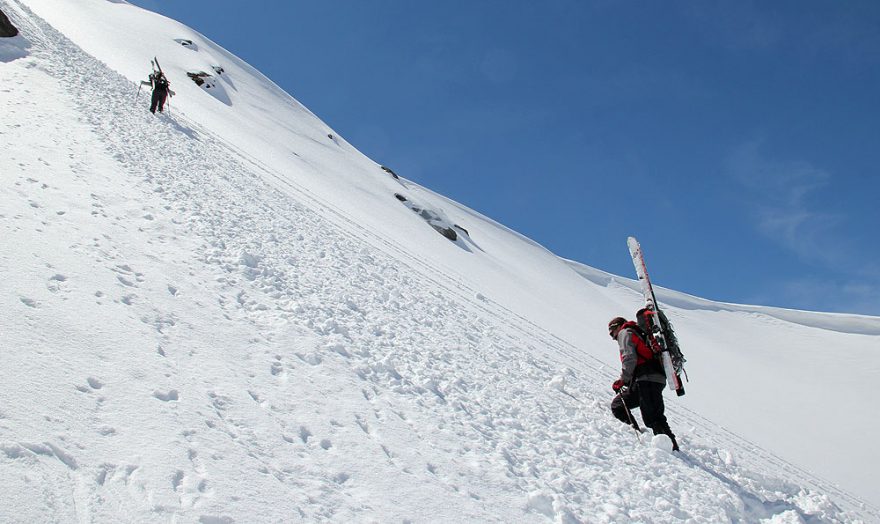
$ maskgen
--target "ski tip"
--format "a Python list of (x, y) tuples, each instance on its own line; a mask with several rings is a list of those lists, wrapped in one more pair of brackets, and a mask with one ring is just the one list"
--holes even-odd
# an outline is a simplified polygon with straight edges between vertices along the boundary
[(638, 241), (633, 237), (628, 237), (627, 242), (628, 248), (630, 252), (635, 257), (637, 253), (641, 251), (640, 245)]

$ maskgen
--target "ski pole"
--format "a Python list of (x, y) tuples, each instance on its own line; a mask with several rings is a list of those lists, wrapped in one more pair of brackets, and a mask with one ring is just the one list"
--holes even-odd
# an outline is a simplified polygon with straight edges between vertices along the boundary
[(618, 396), (622, 404), (630, 424), (633, 428), (637, 435), (637, 438), (641, 444), (641, 431), (637, 423), (634, 419), (630, 410), (626, 404), (623, 396), (622, 392), (618, 392)]

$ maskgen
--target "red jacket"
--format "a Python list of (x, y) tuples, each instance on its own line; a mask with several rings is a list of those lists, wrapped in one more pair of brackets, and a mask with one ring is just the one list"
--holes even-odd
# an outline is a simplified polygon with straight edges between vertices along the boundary
[(666, 381), (662, 366), (651, 349), (638, 334), (636, 322), (631, 321), (624, 324), (619, 331), (617, 337), (622, 365), (621, 379), (624, 384), (631, 384), (635, 380), (644, 380), (661, 383), (665, 383)]

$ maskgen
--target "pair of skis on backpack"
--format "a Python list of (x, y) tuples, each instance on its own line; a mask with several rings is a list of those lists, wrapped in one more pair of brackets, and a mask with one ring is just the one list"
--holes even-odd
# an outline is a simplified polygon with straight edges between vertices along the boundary
[(683, 367), (686, 360), (683, 355), (671, 324), (665, 314), (659, 309), (649, 277), (641, 248), (637, 240), (633, 237), (629, 237), (627, 243), (642, 289), (646, 305), (637, 314), (637, 323), (645, 335), (646, 342), (662, 363), (668, 386), (679, 396), (683, 396), (685, 392), (681, 376), (687, 377)]
[[(157, 57), (154, 57), (154, 59), (151, 59), (152, 74), (150, 76), (151, 79), (155, 78), (164, 77), (164, 73), (158, 61)], [(174, 91), (170, 89), (170, 82), (168, 82), (168, 87), (167, 89), (169, 98), (177, 95)], [(154, 87), (152, 81), (141, 81), (140, 84), (141, 86), (146, 85)], [(166, 80), (167, 83), (167, 77)]]

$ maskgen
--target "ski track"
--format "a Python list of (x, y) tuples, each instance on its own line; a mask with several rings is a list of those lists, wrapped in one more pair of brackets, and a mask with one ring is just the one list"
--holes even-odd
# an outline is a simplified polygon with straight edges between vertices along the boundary
[[(149, 393), (153, 402), (165, 406), (179, 430), (169, 455), (177, 466), (170, 470), (133, 458), (124, 464), (87, 459), (95, 455), (49, 436), (38, 442), (0, 441), (0, 467), (23, 463), (33, 476), (35, 512), (50, 521), (107, 520), (124, 513), (134, 521), (171, 520), (214, 522), (290, 520), (418, 520), (457, 515), (461, 520), (588, 522), (655, 521), (733, 522), (780, 518), (777, 522), (852, 521), (827, 495), (876, 520), (880, 514), (842, 492), (689, 411), (670, 404), (670, 417), (686, 452), (679, 458), (640, 442), (607, 413), (608, 386), (615, 373), (568, 343), (469, 288), (448, 272), (433, 267), (348, 219), (345, 213), (255, 159), (221, 141), (180, 114), (157, 118), (131, 102), (137, 87), (86, 54), (20, 4), (4, 1), (24, 18), (38, 66), (74, 93), (100, 89), (102, 97), (79, 97), (81, 117), (124, 170), (119, 174), (150, 210), (146, 220), (169, 224), (165, 240), (193, 248), (198, 272), (214, 275), (204, 290), (228, 321), (248, 323), (252, 351), (242, 354), (214, 353), (231, 377), (202, 380), (192, 375), (196, 357), (179, 349), (183, 312), (156, 311), (146, 299), (150, 276), (118, 258), (125, 248), (108, 239), (87, 252), (101, 257), (125, 292), (120, 300), (154, 332), (166, 379)], [(114, 389), (98, 376), (85, 375), (74, 393), (94, 401), (85, 416), (90, 426), (110, 438), (119, 430), (104, 423)], [(396, 494), (381, 492), (382, 476), (410, 476), (414, 487), (399, 500), (416, 501), (418, 490), (446, 495), (422, 508), (395, 506)], [(236, 514), (235, 501), (251, 498), (266, 501), (260, 515)], [(94, 198), (93, 212), (109, 220), (122, 205)], [(365, 471), (350, 454), (374, 455), (376, 471)], [(64, 293), (67, 278), (59, 272), (47, 284)], [(546, 386), (562, 375), (571, 395)], [(259, 489), (243, 487), (253, 475), (260, 476)], [(334, 395), (342, 408), (330, 410), (325, 399)], [(23, 296), (22, 303), (37, 308), (40, 301)], [(809, 479), (810, 490), (789, 479)]]

